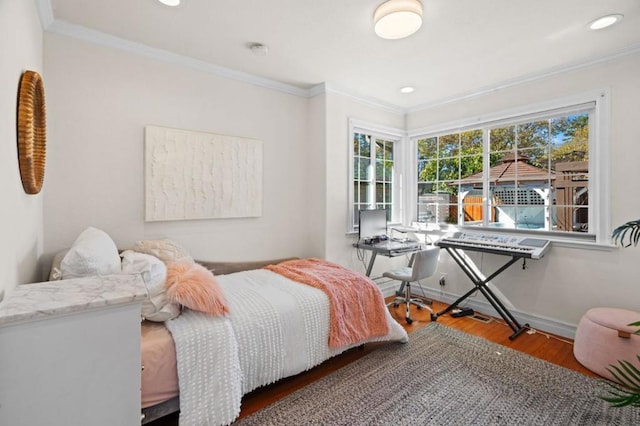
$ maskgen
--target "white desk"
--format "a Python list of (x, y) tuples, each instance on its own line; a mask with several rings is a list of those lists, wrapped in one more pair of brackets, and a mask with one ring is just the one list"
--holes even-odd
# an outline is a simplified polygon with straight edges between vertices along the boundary
[[(380, 243), (372, 244), (367, 244), (359, 242), (352, 245), (358, 249), (371, 251), (371, 257), (367, 266), (366, 275), (370, 276), (376, 258), (378, 254), (388, 257), (394, 257), (409, 254), (413, 254), (417, 251), (421, 250), (422, 246), (421, 244), (414, 241), (403, 243), (399, 241), (388, 240)], [(408, 265), (411, 266), (413, 261), (413, 257), (412, 255)]]

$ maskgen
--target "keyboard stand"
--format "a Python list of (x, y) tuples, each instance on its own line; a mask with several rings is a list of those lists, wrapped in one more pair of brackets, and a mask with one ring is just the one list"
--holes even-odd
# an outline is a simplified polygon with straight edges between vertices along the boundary
[(520, 259), (525, 259), (525, 256), (511, 255), (511, 259), (489, 276), (485, 278), (476, 268), (473, 268), (471, 263), (467, 258), (462, 249), (453, 247), (444, 247), (449, 254), (465, 273), (474, 284), (474, 288), (459, 298), (443, 310), (439, 312), (431, 314), (431, 320), (436, 321), (439, 316), (445, 315), (478, 290), (482, 293), (504, 320), (514, 333), (508, 337), (513, 340), (526, 330), (529, 324), (521, 326), (515, 318), (488, 286), (489, 282)]

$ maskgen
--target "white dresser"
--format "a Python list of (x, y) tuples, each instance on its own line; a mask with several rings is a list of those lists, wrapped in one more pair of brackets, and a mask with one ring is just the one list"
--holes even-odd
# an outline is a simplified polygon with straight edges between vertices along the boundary
[(146, 294), (144, 283), (139, 275), (111, 275), (105, 276), (20, 285), (10, 292), (0, 304), (0, 425), (15, 426), (121, 426), (140, 424), (140, 305)]

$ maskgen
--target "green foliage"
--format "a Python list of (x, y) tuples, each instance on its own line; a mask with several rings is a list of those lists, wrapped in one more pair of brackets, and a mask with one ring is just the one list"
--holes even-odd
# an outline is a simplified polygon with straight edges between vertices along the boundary
[[(637, 245), (640, 240), (640, 219), (637, 220), (629, 221), (615, 229), (612, 234), (612, 238), (615, 243), (620, 245), (624, 247), (628, 247), (632, 245)], [(628, 240), (628, 242), (624, 241)]]
[[(609, 382), (605, 382), (607, 395), (601, 395), (600, 398), (610, 403), (612, 407), (620, 407), (629, 406), (640, 407), (640, 370), (628, 361), (619, 361), (617, 366), (612, 365), (607, 369), (622, 386), (614, 384)], [(637, 355), (638, 361), (640, 361), (640, 355)], [(634, 324), (640, 325), (640, 322)]]
[[(519, 155), (528, 156), (530, 164), (537, 167), (554, 169), (557, 162), (588, 161), (588, 114), (580, 114), (489, 129), (490, 168), (497, 165), (507, 153), (517, 151)], [(420, 182), (454, 181), (482, 172), (483, 162), (482, 130), (478, 129), (458, 133), (454, 133), (418, 140), (418, 174)], [(450, 187), (456, 185), (447, 185), (445, 191), (454, 194), (458, 191)]]

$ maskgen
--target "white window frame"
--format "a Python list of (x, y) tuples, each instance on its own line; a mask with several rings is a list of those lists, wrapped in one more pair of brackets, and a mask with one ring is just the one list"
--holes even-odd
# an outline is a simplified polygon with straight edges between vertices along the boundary
[[(406, 176), (410, 181), (415, 190), (407, 195), (407, 204), (412, 206), (411, 221), (417, 221), (417, 141), (428, 137), (474, 129), (494, 127), (503, 122), (509, 122), (525, 117), (535, 119), (536, 114), (543, 116), (551, 115), (556, 111), (561, 111), (582, 105), (593, 104), (593, 111), (589, 117), (589, 225), (594, 230), (588, 234), (574, 233), (546, 233), (539, 231), (530, 234), (539, 236), (543, 234), (548, 238), (558, 243), (564, 243), (568, 246), (580, 246), (611, 247), (611, 203), (610, 196), (610, 89), (599, 89), (542, 103), (524, 106), (479, 117), (473, 117), (409, 131), (408, 136), (412, 163)], [(500, 229), (500, 233), (527, 233), (526, 231), (507, 229)], [(484, 153), (488, 152), (488, 140), (485, 129), (485, 140)], [(467, 229), (477, 229), (490, 230), (486, 228), (471, 227)], [(455, 228), (468, 228), (458, 224)], [(484, 161), (488, 164), (488, 155)], [(486, 163), (484, 170), (489, 170)]]
[[(355, 133), (362, 133), (370, 135), (377, 138), (388, 140), (394, 142), (394, 153), (393, 184), (392, 189), (393, 199), (392, 203), (393, 215), (388, 225), (404, 223), (406, 214), (404, 207), (407, 194), (403, 192), (406, 186), (403, 182), (405, 178), (405, 172), (407, 169), (407, 158), (408, 140), (406, 131), (400, 129), (379, 125), (356, 119), (350, 118), (348, 124), (348, 145), (349, 153), (348, 180), (349, 184), (348, 191), (348, 196), (347, 233), (349, 234), (358, 232), (357, 224), (354, 224), (353, 218), (355, 213), (354, 204), (354, 159), (353, 144)], [(369, 175), (372, 177), (373, 189), (375, 192), (375, 170)], [(375, 209), (375, 204), (370, 207)]]

